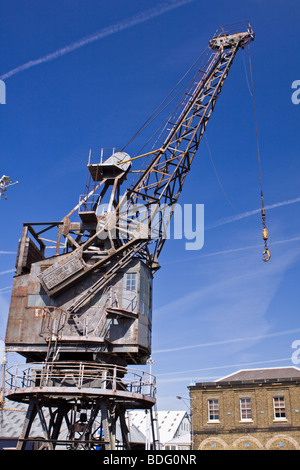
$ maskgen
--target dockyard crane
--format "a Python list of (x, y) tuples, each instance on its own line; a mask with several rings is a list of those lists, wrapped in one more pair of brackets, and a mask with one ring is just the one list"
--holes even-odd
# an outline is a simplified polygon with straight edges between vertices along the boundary
[[(85, 193), (74, 208), (59, 222), (24, 223), (22, 236), (20, 240), (6, 336), (6, 350), (20, 352), (27, 360), (26, 371), (27, 385), (22, 387), (16, 372), (12, 375), (12, 389), (7, 392), (8, 399), (29, 402), (29, 409), (18, 447), (23, 449), (30, 438), (30, 429), (34, 415), (39, 414), (44, 430), (43, 445), (53, 448), (63, 441), (59, 439), (62, 420), (66, 420), (68, 433), (63, 442), (72, 448), (90, 448), (102, 444), (108, 449), (115, 449), (116, 423), (119, 417), (124, 449), (130, 446), (125, 418), (126, 409), (135, 408), (153, 409), (155, 405), (155, 383), (142, 375), (129, 380), (127, 366), (131, 364), (145, 364), (151, 353), (152, 309), (152, 279), (159, 266), (159, 256), (166, 239), (166, 232), (179, 197), (211, 115), (238, 50), (253, 41), (254, 33), (250, 24), (237, 25), (230, 29), (220, 28), (210, 41), (200, 67), (189, 83), (154, 147), (132, 158), (123, 150), (102, 151), (95, 163), (90, 152), (88, 163), (88, 176)], [(137, 172), (137, 179), (130, 183), (121, 196), (121, 186), (131, 174), (133, 164), (142, 161), (143, 165)], [(55, 408), (47, 426), (42, 411), (44, 407)], [(101, 413), (99, 432), (95, 435), (95, 424)], [(49, 233), (54, 231), (56, 235), (49, 248)], [(43, 361), (38, 367), (33, 363)], [(79, 220), (72, 220), (76, 214)], [(77, 414), (81, 412), (79, 422)]]

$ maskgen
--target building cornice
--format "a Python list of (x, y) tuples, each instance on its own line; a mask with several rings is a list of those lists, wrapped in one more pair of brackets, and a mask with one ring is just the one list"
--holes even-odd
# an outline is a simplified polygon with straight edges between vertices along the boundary
[(283, 386), (294, 385), (299, 386), (300, 382), (300, 377), (294, 377), (290, 378), (266, 379), (244, 380), (238, 381), (239, 380), (229, 381), (207, 382), (199, 382), (194, 385), (188, 386), (189, 391), (198, 390), (213, 390), (229, 388), (242, 388), (252, 386), (262, 386), (266, 385), (270, 386)]

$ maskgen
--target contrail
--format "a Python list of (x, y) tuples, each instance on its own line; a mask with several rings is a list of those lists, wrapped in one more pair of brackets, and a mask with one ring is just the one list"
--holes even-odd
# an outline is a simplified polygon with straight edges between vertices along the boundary
[[(260, 365), (265, 364), (276, 363), (286, 361), (291, 361), (291, 357), (286, 357), (288, 358), (283, 358), (270, 360), (250, 362), (244, 363), (229, 364), (225, 365), (210, 367), (198, 369), (182, 370), (183, 371), (167, 372), (165, 373), (155, 374), (158, 379), (160, 383), (170, 381), (170, 382), (174, 380), (178, 379), (178, 377), (171, 379), (161, 380), (160, 377), (164, 376), (168, 376), (180, 374), (207, 371), (221, 369), (225, 369), (235, 367), (243, 367), (253, 365)], [(190, 380), (190, 376), (183, 379), (187, 380)], [(219, 381), (222, 379), (219, 379), (215, 381)]]
[(9, 273), (15, 272), (15, 269), (12, 269), (8, 270), (0, 272), (0, 276), (1, 275)]
[(8, 290), (11, 290), (13, 286), (8, 286), (0, 289), (0, 293), (2, 293)]
[(23, 71), (43, 63), (49, 62), (93, 42), (108, 36), (130, 28), (134, 26), (145, 22), (163, 14), (193, 1), (195, 0), (177, 0), (173, 1), (169, 1), (162, 3), (159, 7), (150, 9), (140, 13), (132, 17), (103, 29), (91, 35), (78, 40), (66, 46), (35, 60), (31, 60), (15, 68), (0, 76), (1, 81), (2, 80), (6, 79)]
[[(250, 245), (231, 249), (216, 251), (204, 254), (195, 255), (191, 258), (174, 259), (167, 261), (164, 262), (164, 264), (170, 264), (188, 261), (194, 260), (197, 258), (203, 258), (217, 256), (225, 254), (225, 255), (228, 254), (236, 252), (245, 251), (256, 248), (261, 248), (261, 244), (256, 244), (254, 245)], [(299, 236), (288, 239), (273, 241), (271, 246), (275, 245), (289, 243), (293, 242), (300, 241), (300, 236)]]
[(236, 338), (231, 339), (205, 343), (190, 345), (183, 346), (179, 347), (153, 351), (153, 354), (164, 353), (179, 351), (197, 348), (204, 347), (216, 346), (226, 344), (241, 342), (248, 341), (259, 340), (267, 338), (280, 336), (293, 333), (300, 333), (300, 329), (287, 330), (275, 333), (268, 334), (250, 337)]
[[(201, 255), (201, 257), (209, 257), (223, 254), (227, 254), (242, 251), (248, 250), (253, 248), (257, 248), (261, 247), (261, 244), (259, 244), (254, 245), (250, 245), (248, 246), (225, 250), (213, 252)], [(272, 245), (282, 244), (291, 242), (300, 241), (300, 237), (295, 237), (293, 238), (275, 241), (272, 242)]]
[[(221, 219), (215, 223), (209, 224), (205, 227), (208, 229), (214, 228), (219, 226), (233, 222), (253, 215), (261, 212), (261, 208), (245, 212), (234, 216)], [(288, 205), (293, 204), (300, 202), (300, 197), (297, 197), (297, 198), (280, 202), (271, 205), (265, 206), (265, 209), (268, 210)]]

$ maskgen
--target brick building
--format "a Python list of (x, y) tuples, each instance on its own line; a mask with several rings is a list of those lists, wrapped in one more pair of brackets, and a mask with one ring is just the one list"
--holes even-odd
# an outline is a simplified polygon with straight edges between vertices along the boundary
[(189, 387), (191, 402), (193, 444), (194, 450), (205, 450), (209, 449), (224, 450), (239, 450), (243, 449), (258, 450), (272, 450), (277, 449), (300, 450), (300, 369), (295, 367), (246, 370), (242, 370), (213, 382), (198, 383)]

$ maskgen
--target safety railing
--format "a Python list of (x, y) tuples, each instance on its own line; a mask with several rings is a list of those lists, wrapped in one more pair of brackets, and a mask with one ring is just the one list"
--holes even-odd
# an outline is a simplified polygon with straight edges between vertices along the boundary
[(213, 38), (220, 37), (226, 35), (230, 35), (242, 32), (246, 32), (247, 31), (251, 34), (253, 34), (253, 30), (249, 21), (240, 21), (242, 22), (238, 22), (230, 24), (220, 26), (216, 31), (213, 37)]
[(99, 194), (94, 193), (89, 196), (85, 194), (79, 196), (79, 204), (78, 212), (79, 214), (85, 212), (95, 212), (98, 208), (98, 201), (100, 197)]
[(133, 369), (129, 369), (115, 365), (83, 363), (61, 362), (52, 363), (47, 363), (18, 364), (10, 367), (6, 370), (6, 394), (8, 391), (15, 392), (19, 389), (38, 387), (43, 391), (50, 387), (62, 388), (67, 392), (67, 387), (74, 387), (78, 389), (90, 389), (90, 394), (94, 391), (101, 394), (101, 390), (113, 393), (119, 391), (128, 392), (132, 394), (138, 394), (149, 397), (155, 398), (156, 390), (156, 380), (154, 376), (144, 371)]

